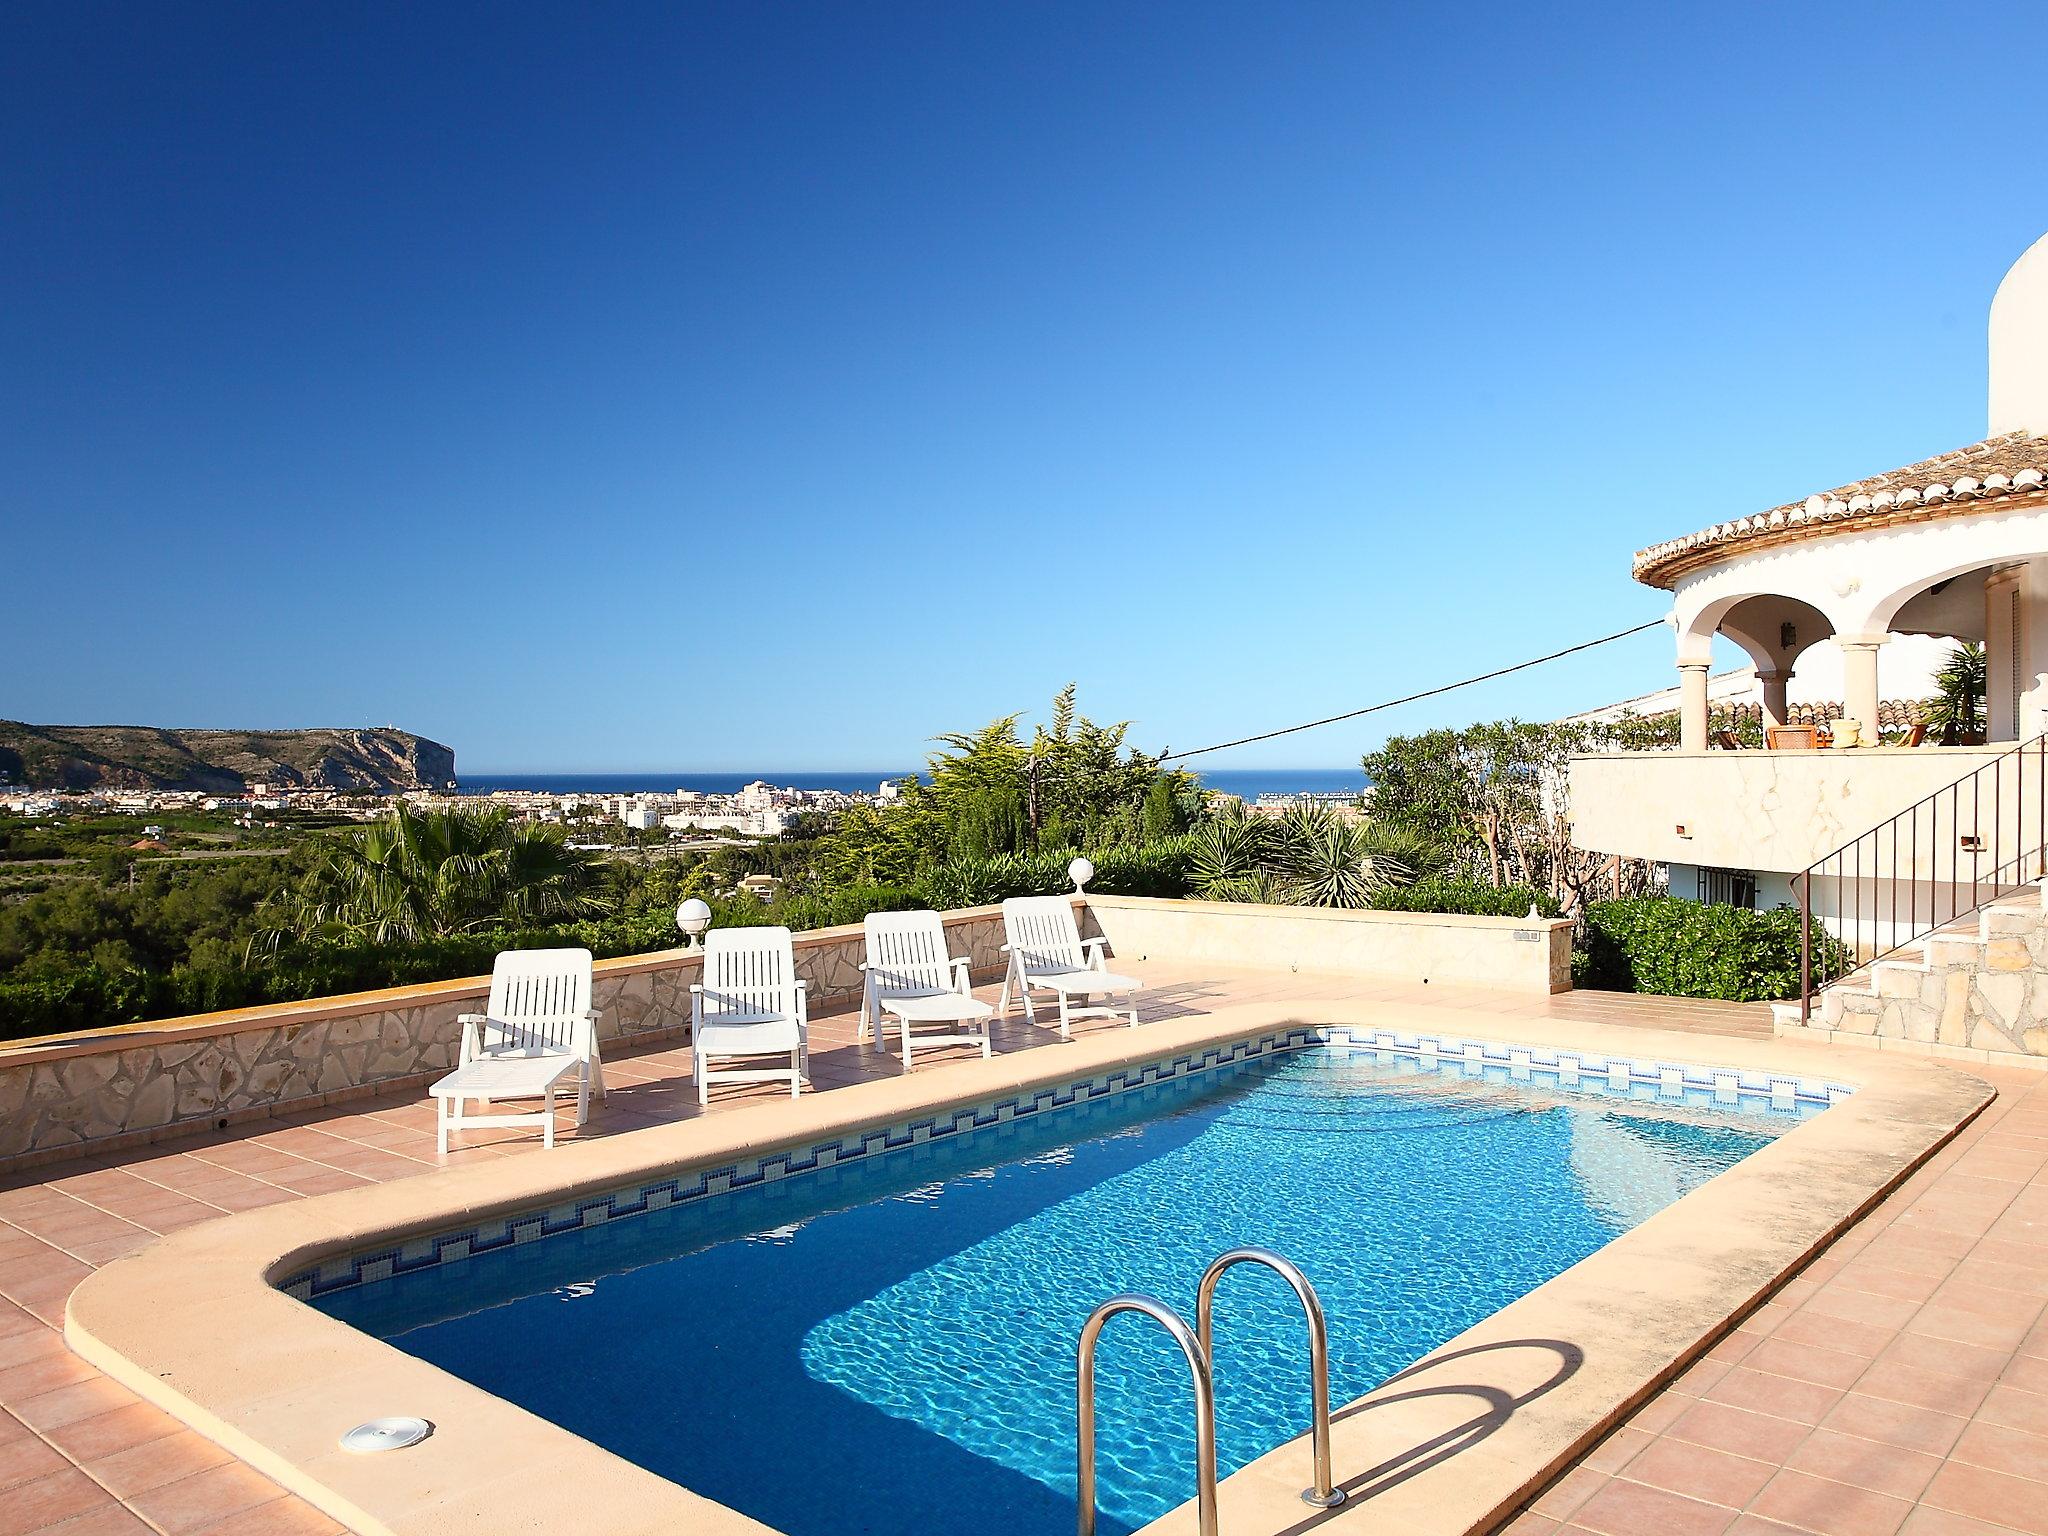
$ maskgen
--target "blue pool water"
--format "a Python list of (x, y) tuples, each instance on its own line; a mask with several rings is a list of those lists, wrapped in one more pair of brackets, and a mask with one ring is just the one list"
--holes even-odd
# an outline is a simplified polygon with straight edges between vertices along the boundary
[[(669, 1478), (796, 1536), (982, 1527), (1052, 1535), (1073, 1528), (1074, 1340), (1093, 1305), (1119, 1290), (1151, 1291), (1192, 1317), (1195, 1284), (1209, 1260), (1233, 1245), (1263, 1244), (1296, 1259), (1330, 1314), (1333, 1402), (1341, 1404), (1560, 1272), (1811, 1113), (1746, 1098), (1740, 1111), (1587, 1084), (1568, 1092), (1366, 1051), (1298, 1050), (334, 1293), (323, 1309)], [(1185, 1364), (1151, 1325), (1120, 1318), (1105, 1331), (1101, 1356), (1099, 1478), (1104, 1529), (1128, 1532), (1192, 1495), (1192, 1434)], [(1306, 1343), (1298, 1307), (1276, 1276), (1240, 1268), (1219, 1293), (1216, 1348), (1219, 1464), (1225, 1473), (1306, 1429)]]

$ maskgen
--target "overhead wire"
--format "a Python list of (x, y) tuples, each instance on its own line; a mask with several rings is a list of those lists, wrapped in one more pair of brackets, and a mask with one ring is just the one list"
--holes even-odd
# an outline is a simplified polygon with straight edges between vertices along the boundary
[(1521, 671), (1663, 626), (1666, 620), (1658, 618), (1603, 636), (1474, 676), (1316, 720), (1183, 751), (1163, 753), (1159, 761), (1169, 762), (1278, 738), (1362, 717), (1384, 710), (1419, 701)]

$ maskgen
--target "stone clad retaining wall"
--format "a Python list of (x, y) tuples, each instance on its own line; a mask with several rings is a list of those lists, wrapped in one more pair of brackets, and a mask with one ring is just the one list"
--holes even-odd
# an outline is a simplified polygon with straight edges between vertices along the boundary
[[(313, 1107), (436, 1077), (455, 1064), (460, 1014), (481, 1011), (488, 994), (488, 976), (123, 1026), (100, 1033), (54, 1036), (0, 1048), (0, 1169), (48, 1160), (90, 1142), (113, 1148), (154, 1140), (171, 1131), (226, 1124), (268, 1114), (281, 1105)], [(689, 987), (702, 971), (697, 954), (675, 950), (596, 962), (592, 988), (603, 1040), (647, 1044), (686, 1034), (690, 1015)], [(795, 956), (814, 1007), (859, 996), (864, 943), (859, 925), (798, 934)], [(977, 976), (1001, 972), (1001, 909), (987, 906), (950, 913), (946, 918), (952, 952), (969, 956)]]
[[(74, 1153), (87, 1143), (112, 1152), (183, 1132), (258, 1118), (284, 1107), (304, 1109), (430, 1081), (453, 1066), (458, 1047), (458, 1015), (482, 1010), (490, 982), (481, 977), (131, 1025), (0, 1046), (0, 1171), (24, 1167)], [(1345, 912), (1092, 896), (1083, 912), (1083, 932), (1107, 936), (1113, 954), (1238, 967), (1346, 971), (1542, 992), (1569, 987), (1569, 924), (1443, 915)], [(696, 954), (675, 950), (596, 962), (593, 994), (603, 1040), (653, 1044), (687, 1033), (690, 988), (702, 969)], [(850, 925), (797, 935), (796, 960), (815, 1007), (859, 996), (863, 929)], [(945, 914), (952, 952), (969, 956), (977, 979), (994, 979), (1003, 970), (1001, 909), (984, 906)]]

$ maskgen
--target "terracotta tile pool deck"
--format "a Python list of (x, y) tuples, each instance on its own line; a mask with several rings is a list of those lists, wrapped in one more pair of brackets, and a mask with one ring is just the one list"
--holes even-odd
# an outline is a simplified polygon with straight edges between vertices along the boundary
[[(1958, 1536), (2048, 1532), (2048, 1074), (1971, 1069), (1997, 1086), (2000, 1098), (1892, 1196), (1790, 1280), (1757, 1313), (1534, 1500), (1509, 1528), (1526, 1536), (1689, 1536), (1693, 1533)], [(545, 1155), (528, 1131), (470, 1133), (444, 1161), (435, 1154), (432, 1102), (413, 1092), (264, 1120), (121, 1154), (41, 1167), (0, 1188), (0, 1534), (157, 1532), (164, 1536), (287, 1536), (344, 1529), (69, 1353), (60, 1334), (66, 1297), (85, 1274), (174, 1230), (236, 1211), (493, 1158)], [(1483, 1007), (1508, 1029), (1518, 1017), (1646, 1026), (1733, 1035), (1769, 1035), (1765, 1008), (1588, 993), (1533, 1000), (1472, 991), (1241, 971), (1189, 975), (1136, 966), (1151, 984), (1147, 1018), (1191, 1017), (1231, 1004), (1329, 995), (1423, 1007)], [(687, 1048), (672, 1046), (608, 1061), (609, 1096), (580, 1135), (603, 1136), (697, 1115)], [(812, 1073), (820, 1092), (897, 1073), (897, 1058), (858, 1041), (850, 1009), (813, 1020)], [(998, 1052), (1056, 1044), (1056, 1031), (1017, 1019), (997, 1025)], [(918, 1072), (939, 1072), (968, 1052), (950, 1047), (918, 1054)], [(776, 1092), (766, 1085), (721, 1091), (709, 1111)]]

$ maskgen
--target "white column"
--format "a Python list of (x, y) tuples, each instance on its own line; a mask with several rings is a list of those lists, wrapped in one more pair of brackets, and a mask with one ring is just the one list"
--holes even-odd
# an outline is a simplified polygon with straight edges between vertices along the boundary
[(1679, 662), (1681, 688), (1680, 707), (1680, 751), (1688, 753), (1702, 753), (1708, 750), (1708, 661)]
[(1863, 741), (1877, 741), (1879, 711), (1878, 650), (1890, 637), (1879, 636), (1841, 636), (1837, 640), (1844, 662), (1844, 716), (1859, 722), (1863, 729)]
[(2019, 667), (2023, 624), (2020, 571), (2007, 569), (1987, 579), (1985, 586), (1986, 618), (1985, 645), (1987, 680), (1984, 716), (1987, 742), (2020, 740), (2019, 698), (2024, 689), (2024, 676)]
[(1758, 675), (1762, 693), (1761, 705), (1766, 724), (1783, 726), (1788, 723), (1788, 685), (1794, 674), (1790, 669), (1778, 670), (1759, 670)]
[(2028, 741), (2048, 729), (2048, 561), (2028, 561), (2022, 574), (2019, 630), (2015, 650), (2019, 658), (2018, 693), (2014, 738)]

